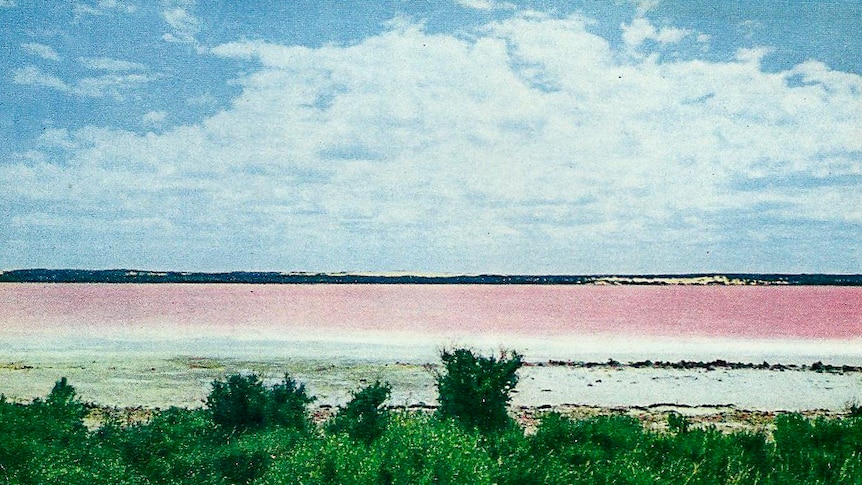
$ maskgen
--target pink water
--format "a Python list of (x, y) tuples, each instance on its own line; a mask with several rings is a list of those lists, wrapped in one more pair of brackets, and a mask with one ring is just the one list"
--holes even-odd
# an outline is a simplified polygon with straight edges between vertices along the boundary
[(544, 338), (596, 335), (668, 337), (713, 337), (751, 339), (849, 340), (862, 338), (862, 287), (740, 286), (549, 286), (521, 285), (237, 285), (215, 284), (0, 284), (0, 336), (70, 335), (121, 338), (127, 335), (246, 336), (303, 333), (337, 334), (403, 332), (437, 336), (502, 334)]

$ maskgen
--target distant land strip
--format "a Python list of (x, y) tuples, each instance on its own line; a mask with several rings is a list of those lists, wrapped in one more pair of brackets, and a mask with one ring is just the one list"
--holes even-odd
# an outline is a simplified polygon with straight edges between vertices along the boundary
[(759, 274), (755, 273), (624, 275), (505, 275), (489, 274), (467, 275), (427, 275), (405, 274), (275, 272), (234, 272), (214, 273), (169, 271), (165, 272), (123, 269), (101, 270), (59, 269), (17, 269), (0, 272), (0, 282), (35, 283), (225, 283), (248, 284), (482, 284), (501, 285), (510, 284), (551, 285), (807, 285), (830, 286), (862, 286), (862, 274)]

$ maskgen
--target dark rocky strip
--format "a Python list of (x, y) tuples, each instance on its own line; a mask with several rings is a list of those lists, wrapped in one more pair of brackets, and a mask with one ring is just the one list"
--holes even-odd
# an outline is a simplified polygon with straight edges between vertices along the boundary
[(862, 373), (862, 366), (824, 364), (821, 360), (808, 365), (772, 363), (730, 362), (722, 359), (705, 362), (701, 361), (689, 361), (683, 360), (675, 362), (665, 361), (653, 361), (649, 360), (625, 363), (610, 359), (605, 362), (594, 362), (551, 360), (546, 362), (526, 363), (525, 366), (542, 367), (602, 368), (616, 369), (631, 368), (640, 369), (644, 368), (682, 370), (694, 370), (699, 369), (709, 371), (720, 369), (733, 370), (741, 370), (745, 369), (777, 371), (808, 371), (820, 373), (833, 373), (837, 374), (854, 373)]

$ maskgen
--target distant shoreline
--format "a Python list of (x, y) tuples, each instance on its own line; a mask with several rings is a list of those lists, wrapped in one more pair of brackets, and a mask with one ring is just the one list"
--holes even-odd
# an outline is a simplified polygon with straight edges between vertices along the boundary
[(344, 273), (276, 272), (256, 272), (244, 271), (219, 273), (135, 270), (130, 269), (94, 270), (68, 269), (18, 269), (0, 272), (0, 283), (123, 283), (272, 284), (474, 284), (497, 285), (658, 285), (719, 286), (771, 285), (814, 286), (862, 286), (862, 274), (772, 274), (750, 273), (705, 273), (683, 274), (626, 275), (599, 274), (595, 275), (505, 275), (497, 274), (451, 275)]

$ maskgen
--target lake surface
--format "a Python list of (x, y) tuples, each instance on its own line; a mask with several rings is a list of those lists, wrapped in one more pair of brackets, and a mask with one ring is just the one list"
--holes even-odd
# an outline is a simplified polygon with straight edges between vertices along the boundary
[(808, 286), (597, 286), (575, 285), (249, 285), (227, 284), (55, 284), (0, 284), (0, 339), (10, 349), (32, 346), (96, 342), (144, 342), (218, 339), (247, 342), (302, 341), (332, 341), (381, 344), (443, 345), (460, 342), (526, 346), (543, 355), (564, 357), (560, 350), (603, 352), (611, 357), (620, 352), (671, 355), (677, 350), (709, 348), (719, 353), (734, 349), (758, 358), (760, 353), (829, 354), (862, 359), (862, 287)]

